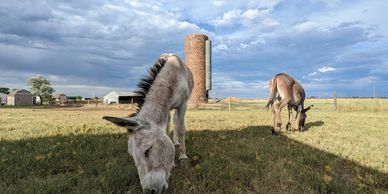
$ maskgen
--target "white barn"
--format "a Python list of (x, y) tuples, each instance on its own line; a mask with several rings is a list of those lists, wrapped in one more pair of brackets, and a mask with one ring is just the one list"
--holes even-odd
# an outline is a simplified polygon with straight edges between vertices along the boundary
[(140, 95), (134, 92), (124, 92), (112, 91), (103, 97), (103, 102), (106, 104), (110, 104), (114, 103), (119, 104), (124, 104), (137, 103), (140, 98)]

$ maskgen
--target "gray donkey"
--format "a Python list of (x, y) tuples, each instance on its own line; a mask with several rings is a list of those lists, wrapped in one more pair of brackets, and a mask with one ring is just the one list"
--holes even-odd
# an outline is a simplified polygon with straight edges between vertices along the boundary
[[(103, 118), (119, 126), (127, 128), (129, 132), (128, 151), (133, 158), (137, 168), (142, 188), (145, 193), (161, 193), (167, 190), (168, 186), (167, 182), (174, 164), (175, 152), (174, 144), (179, 151), (179, 160), (187, 161), (185, 142), (185, 123), (184, 119), (187, 106), (187, 102), (191, 95), (194, 83), (192, 73), (179, 57), (173, 54), (162, 54), (150, 70), (148, 76), (142, 79), (138, 85), (139, 90), (137, 91), (142, 97), (137, 113), (129, 116), (121, 118), (106, 116)], [(172, 142), (168, 135), (170, 119), (170, 110), (175, 109), (174, 118), (174, 133)]]
[(287, 105), (288, 109), (288, 122), (285, 129), (290, 130), (291, 126), (292, 108), (297, 112), (296, 117), (296, 129), (303, 131), (304, 129), (305, 121), (307, 116), (306, 113), (314, 105), (311, 105), (304, 109), (305, 92), (302, 86), (295, 80), (290, 76), (284, 73), (279, 73), (272, 78), (269, 83), (270, 96), (266, 107), (272, 106), (272, 110), (274, 123), (274, 127), (272, 130), (272, 134), (277, 134), (280, 132), (282, 123), (281, 120), (281, 109)]

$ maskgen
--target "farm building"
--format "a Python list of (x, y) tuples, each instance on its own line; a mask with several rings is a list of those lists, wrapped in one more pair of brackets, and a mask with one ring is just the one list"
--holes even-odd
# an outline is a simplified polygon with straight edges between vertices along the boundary
[(132, 92), (121, 92), (113, 91), (104, 96), (103, 101), (106, 104), (110, 104), (114, 103), (121, 104), (126, 104), (135, 103), (139, 102), (140, 96), (139, 94)]
[(68, 102), (68, 98), (65, 94), (61, 93), (57, 93), (59, 94), (55, 94), (53, 97), (56, 103), (57, 102), (62, 103), (66, 103)]
[(2, 93), (0, 93), (0, 105), (6, 104), (7, 102), (7, 96), (9, 95)]
[(84, 101), (88, 101), (93, 100), (93, 98), (87, 97), (82, 97), (83, 102)]
[(11, 91), (7, 98), (7, 104), (10, 105), (14, 106), (17, 105), (33, 105), (33, 96), (29, 91), (22, 89), (20, 90), (15, 90)]
[(33, 104), (36, 105), (41, 105), (42, 103), (41, 97), (39, 96), (34, 96), (33, 99)]

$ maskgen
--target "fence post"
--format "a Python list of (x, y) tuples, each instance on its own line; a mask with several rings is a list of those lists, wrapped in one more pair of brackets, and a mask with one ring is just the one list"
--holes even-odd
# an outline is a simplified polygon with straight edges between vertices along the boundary
[(333, 100), (334, 110), (337, 110), (337, 98), (336, 91), (334, 91), (333, 94)]

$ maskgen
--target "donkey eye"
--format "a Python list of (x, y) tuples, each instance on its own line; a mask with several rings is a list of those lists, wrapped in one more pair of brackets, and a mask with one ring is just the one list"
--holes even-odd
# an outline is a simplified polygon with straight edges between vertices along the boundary
[(148, 148), (144, 153), (145, 157), (147, 157), (148, 158), (151, 150), (152, 146)]

